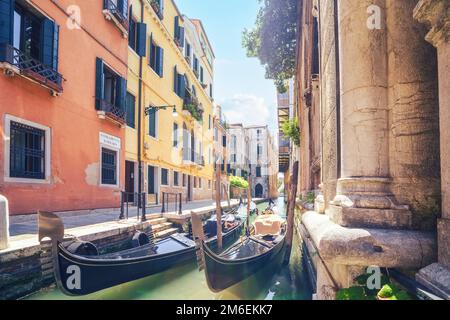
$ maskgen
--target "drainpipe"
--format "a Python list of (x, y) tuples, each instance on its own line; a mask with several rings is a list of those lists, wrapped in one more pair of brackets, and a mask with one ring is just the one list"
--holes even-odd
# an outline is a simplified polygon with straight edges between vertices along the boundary
[[(142, 152), (142, 148), (141, 144), (143, 140), (142, 137), (143, 136), (142, 132), (142, 112), (143, 108), (142, 103), (142, 89), (143, 83), (142, 79), (143, 73), (143, 63), (144, 57), (139, 57), (139, 77), (138, 100), (138, 199), (142, 201), (138, 201), (138, 210), (141, 205), (145, 206), (145, 199), (141, 199), (142, 189), (143, 173)], [(140, 1), (141, 7), (141, 23), (144, 23), (144, 5), (143, 0)], [(144, 221), (146, 220), (144, 212), (146, 211), (143, 207), (141, 212), (143, 212), (141, 220)]]
[(340, 72), (340, 48), (339, 27), (338, 4), (339, 0), (334, 0), (334, 22), (335, 44), (335, 52), (336, 74), (336, 119), (337, 125), (336, 129), (337, 139), (337, 148), (336, 152), (337, 158), (337, 179), (341, 178), (341, 124), (341, 100), (340, 93), (341, 89)]

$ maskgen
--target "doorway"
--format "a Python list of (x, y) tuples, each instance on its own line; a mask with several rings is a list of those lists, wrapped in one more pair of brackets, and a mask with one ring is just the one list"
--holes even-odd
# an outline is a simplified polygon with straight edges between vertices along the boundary
[(135, 163), (131, 161), (126, 161), (125, 168), (125, 182), (126, 202), (134, 202), (135, 182)]
[(257, 184), (255, 188), (255, 197), (258, 198), (262, 198), (263, 196), (263, 186), (261, 184)]

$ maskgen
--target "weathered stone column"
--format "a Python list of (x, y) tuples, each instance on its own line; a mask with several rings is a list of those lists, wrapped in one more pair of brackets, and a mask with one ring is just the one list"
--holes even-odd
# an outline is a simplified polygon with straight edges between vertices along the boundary
[(7, 198), (2, 195), (0, 195), (0, 250), (8, 248), (9, 244), (9, 211), (8, 202)]
[[(339, 1), (338, 10), (339, 17), (341, 105), (341, 176), (337, 185), (337, 195), (331, 204), (328, 213), (335, 222), (344, 226), (353, 227), (409, 228), (411, 224), (411, 214), (406, 206), (397, 206), (389, 190), (391, 180), (389, 174), (389, 131), (387, 33), (386, 22), (386, 0), (347, 0)], [(370, 19), (379, 22), (379, 26), (367, 24)]]
[(439, 105), (440, 135), (441, 155), (440, 153), (441, 168), (442, 217), (438, 220), (437, 232), (438, 236), (438, 263), (433, 264), (421, 270), (417, 276), (418, 280), (432, 289), (437, 293), (445, 296), (450, 300), (450, 151), (449, 147), (450, 143), (450, 83), (449, 79), (450, 69), (450, 5), (449, 1), (437, 0), (420, 0), (414, 11), (414, 17), (419, 21), (428, 25), (430, 30), (425, 39), (437, 48), (438, 54)]
[(439, 112), (436, 51), (431, 45), (424, 40), (426, 32), (426, 27), (414, 19), (412, 13), (417, 1), (409, 1), (387, 0), (388, 61), (389, 65), (388, 79), (389, 85), (390, 134), (390, 174), (393, 179), (391, 189), (397, 200), (410, 206), (412, 214), (412, 222), (414, 229), (431, 230), (435, 228), (436, 217), (440, 210), (440, 174), (439, 151)]

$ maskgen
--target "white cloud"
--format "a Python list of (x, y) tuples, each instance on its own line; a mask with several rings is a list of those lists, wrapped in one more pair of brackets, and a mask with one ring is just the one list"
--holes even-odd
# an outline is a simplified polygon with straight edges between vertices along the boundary
[(224, 99), (221, 104), (224, 113), (228, 123), (241, 123), (245, 125), (266, 125), (272, 126), (272, 120), (276, 115), (274, 108), (270, 108), (267, 104), (264, 98), (248, 94), (237, 94), (232, 97)]

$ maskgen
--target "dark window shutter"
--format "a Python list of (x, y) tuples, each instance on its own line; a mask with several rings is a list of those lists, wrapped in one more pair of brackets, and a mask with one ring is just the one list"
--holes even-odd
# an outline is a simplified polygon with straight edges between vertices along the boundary
[(103, 60), (99, 58), (96, 58), (96, 86), (95, 93), (96, 101), (95, 105), (97, 110), (100, 110), (101, 104), (101, 100), (105, 99), (104, 98), (104, 67)]
[(42, 23), (42, 40), (41, 44), (42, 48), (42, 53), (41, 60), (44, 65), (49, 66), (53, 66), (53, 58), (54, 44), (53, 46), (55, 30), (55, 25), (53, 21), (48, 19), (44, 19)]
[(125, 19), (127, 18), (128, 14), (128, 0), (118, 0), (117, 4), (119, 12), (122, 14)]
[(14, 0), (0, 0), (0, 43), (13, 44), (13, 36), (14, 4)]
[(160, 7), (161, 15), (163, 18), (164, 12), (164, 0), (160, 0)]
[(55, 24), (54, 34), (53, 45), (53, 68), (56, 72), (58, 69), (58, 64), (59, 46), (59, 32), (60, 28), (59, 26)]
[(185, 31), (184, 27), (180, 27), (179, 30), (179, 34), (180, 46), (183, 47), (184, 47), (185, 37)]
[(147, 36), (146, 33), (147, 29), (147, 25), (144, 23), (137, 23), (137, 49), (136, 51), (139, 56), (144, 57), (146, 54), (146, 40)]
[(117, 80), (116, 84), (117, 88), (116, 97), (116, 106), (120, 109), (125, 111), (126, 109), (126, 104), (127, 82), (124, 78), (117, 76)]
[(164, 73), (164, 50), (163, 48), (159, 48), (159, 68), (158, 73), (160, 77), (163, 77)]
[(151, 66), (152, 57), (153, 51), (152, 52), (153, 42), (153, 35), (151, 32), (149, 39), (149, 65)]
[(174, 92), (178, 94), (178, 75), (177, 68), (175, 65), (174, 70)]
[(180, 29), (179, 24), (179, 16), (175, 16), (174, 21), (175, 19), (174, 30), (174, 37), (175, 39), (179, 39), (180, 37), (180, 32), (179, 34)]

